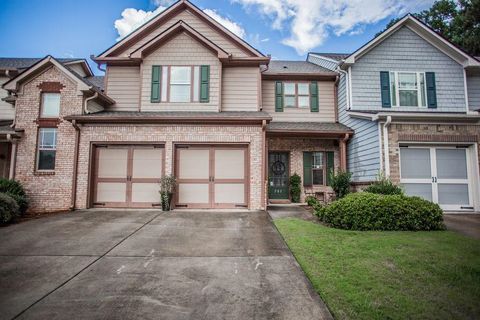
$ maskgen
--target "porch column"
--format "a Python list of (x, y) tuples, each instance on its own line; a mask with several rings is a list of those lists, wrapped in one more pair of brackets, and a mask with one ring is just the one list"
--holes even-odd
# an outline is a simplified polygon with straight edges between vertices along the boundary
[(342, 171), (346, 171), (347, 169), (347, 152), (346, 143), (349, 138), (349, 134), (346, 134), (344, 138), (342, 139), (340, 139), (339, 147), (340, 151), (340, 168)]
[(12, 146), (11, 151), (10, 157), (11, 155), (10, 163), (9, 174), (9, 178), (10, 180), (14, 179), (15, 173), (16, 160), (17, 142), (14, 140), (11, 141)]

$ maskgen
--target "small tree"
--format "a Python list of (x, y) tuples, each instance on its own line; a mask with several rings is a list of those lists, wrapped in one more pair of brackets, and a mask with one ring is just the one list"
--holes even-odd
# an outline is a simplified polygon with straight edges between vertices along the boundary
[(346, 171), (341, 171), (341, 170), (336, 173), (332, 170), (331, 175), (331, 186), (335, 193), (336, 197), (336, 199), (340, 199), (347, 195), (350, 191), (351, 173)]
[(301, 188), (301, 177), (296, 173), (294, 173), (290, 178), (290, 189), (291, 201), (294, 203), (298, 203), (300, 202)]
[(404, 193), (401, 187), (395, 184), (387, 177), (382, 173), (379, 173), (375, 182), (370, 185), (363, 190), (366, 192), (387, 195), (401, 195)]
[(160, 194), (161, 198), (162, 210), (167, 211), (169, 211), (171, 207), (171, 203), (175, 189), (176, 185), (176, 178), (172, 175), (167, 175), (163, 177), (162, 177), (160, 181)]

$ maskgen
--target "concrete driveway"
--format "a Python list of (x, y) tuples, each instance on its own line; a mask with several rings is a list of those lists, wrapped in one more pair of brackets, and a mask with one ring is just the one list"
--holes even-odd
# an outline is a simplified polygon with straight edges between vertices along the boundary
[(0, 229), (0, 318), (39, 319), (297, 319), (330, 319), (330, 314), (311, 286), (275, 228), (266, 212), (176, 212), (164, 213), (153, 210), (87, 210), (38, 219)]

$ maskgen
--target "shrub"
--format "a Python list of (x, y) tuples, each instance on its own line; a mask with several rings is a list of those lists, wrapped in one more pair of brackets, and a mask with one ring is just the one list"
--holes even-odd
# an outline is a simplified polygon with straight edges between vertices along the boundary
[(291, 201), (294, 203), (298, 203), (300, 202), (301, 188), (301, 177), (296, 173), (294, 173), (290, 178), (290, 189)]
[(377, 177), (376, 181), (363, 190), (366, 192), (375, 193), (375, 194), (392, 195), (400, 195), (404, 194), (404, 193), (401, 187), (393, 183), (390, 179), (391, 178), (386, 177), (382, 174), (381, 174)]
[(445, 229), (443, 222), (443, 213), (438, 205), (418, 197), (411, 197), (403, 195), (382, 195), (364, 192), (351, 194), (325, 207), (320, 207), (316, 208), (316, 214), (320, 220), (334, 227), (352, 230), (441, 230)]
[(0, 178), (0, 193), (6, 193), (16, 201), (19, 207), (20, 214), (25, 213), (28, 208), (28, 204), (27, 197), (22, 185), (18, 181), (6, 179), (4, 178)]
[(20, 214), (19, 209), (19, 207), (16, 201), (9, 195), (5, 193), (0, 193), (0, 223), (7, 223), (9, 222)]
[(305, 198), (305, 203), (306, 201), (307, 205), (312, 207), (319, 203), (318, 199), (315, 197), (310, 195)]
[(336, 199), (340, 199), (347, 195), (350, 191), (351, 173), (349, 172), (343, 171), (339, 171), (335, 174), (332, 170), (331, 175), (331, 182), (330, 184), (335, 193), (336, 197)]

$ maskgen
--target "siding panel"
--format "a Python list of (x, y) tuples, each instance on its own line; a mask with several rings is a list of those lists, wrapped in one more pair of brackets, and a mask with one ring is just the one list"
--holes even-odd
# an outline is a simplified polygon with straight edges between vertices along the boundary
[(109, 110), (122, 111), (139, 111), (140, 77), (140, 67), (111, 66), (107, 66), (107, 82), (105, 92), (116, 101), (116, 104), (110, 107)]
[(260, 71), (258, 67), (237, 67), (233, 68), (223, 68), (222, 85), (222, 111), (258, 111), (258, 105), (259, 73)]
[(467, 74), (467, 85), (468, 91), (469, 105), (469, 109), (472, 110), (480, 110), (480, 71), (475, 73)]

